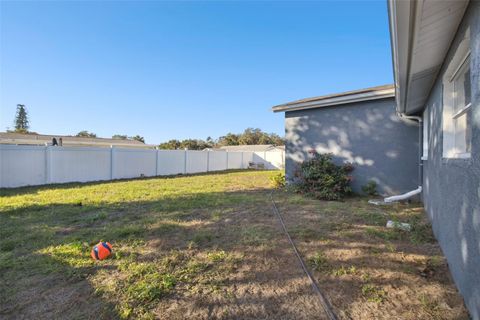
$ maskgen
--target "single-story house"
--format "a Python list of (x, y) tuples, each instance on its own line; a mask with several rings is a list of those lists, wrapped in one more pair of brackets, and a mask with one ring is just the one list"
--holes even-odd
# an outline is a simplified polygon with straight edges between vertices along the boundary
[(377, 87), (299, 100), (273, 107), (274, 112), (285, 112), (285, 127), (286, 149), (285, 162), (287, 179), (293, 180), (298, 164), (308, 158), (310, 150), (314, 150), (320, 153), (332, 153), (337, 163), (350, 162), (355, 165), (354, 178), (352, 185), (354, 191), (361, 192), (361, 187), (371, 180), (376, 181), (378, 192), (384, 195), (392, 195), (406, 192), (418, 185), (418, 172), (417, 168), (418, 158), (418, 124), (411, 120), (401, 118), (396, 115), (395, 106), (395, 90), (393, 84)]
[(61, 137), (62, 141), (62, 145), (70, 147), (110, 147), (110, 146), (126, 148), (155, 148), (155, 146), (146, 144), (136, 140), (100, 138), (81, 137), (60, 135), (27, 134), (8, 132), (0, 132), (0, 144), (21, 145), (52, 145), (52, 139), (55, 138), (58, 142)]
[(385, 195), (397, 192), (414, 191), (408, 193), (420, 195), (438, 241), (448, 261), (453, 278), (473, 319), (480, 319), (480, 1), (457, 0), (443, 1), (428, 0), (418, 1), (388, 0), (388, 8), (395, 84), (393, 88), (385, 86), (296, 101), (273, 107), (275, 112), (285, 112), (286, 140), (286, 178), (293, 177), (296, 164), (306, 159), (308, 150), (314, 149), (320, 152), (332, 152), (338, 161), (348, 160), (357, 165), (354, 173), (357, 183), (356, 188), (367, 180), (375, 180)]

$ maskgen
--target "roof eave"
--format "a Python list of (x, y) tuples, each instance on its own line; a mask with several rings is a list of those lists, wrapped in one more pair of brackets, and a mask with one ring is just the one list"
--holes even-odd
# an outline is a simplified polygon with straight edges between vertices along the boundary
[[(397, 111), (409, 115), (417, 113), (423, 109), (425, 102), (436, 79), (448, 50), (468, 4), (469, 0), (462, 0), (436, 3), (432, 1), (427, 9), (425, 2), (417, 1), (388, 0), (388, 6), (389, 22), (392, 53), (392, 61), (396, 93), (396, 103)], [(421, 49), (421, 40), (427, 31), (422, 26), (422, 22), (427, 19), (424, 15), (426, 10), (433, 10), (443, 13), (447, 12), (450, 24), (444, 31), (440, 28), (434, 29), (428, 36), (437, 40), (435, 50), (429, 50)], [(431, 67), (417, 61), (427, 61), (432, 62)], [(441, 35), (448, 35), (444, 37), (432, 36), (433, 31)], [(441, 6), (447, 4), (447, 8)], [(447, 24), (439, 24), (444, 27)]]
[(389, 98), (395, 97), (395, 88), (389, 88), (372, 92), (360, 93), (343, 96), (324, 99), (315, 100), (306, 102), (294, 103), (289, 103), (272, 107), (272, 112), (280, 112), (295, 111), (309, 109), (341, 105), (359, 102)]

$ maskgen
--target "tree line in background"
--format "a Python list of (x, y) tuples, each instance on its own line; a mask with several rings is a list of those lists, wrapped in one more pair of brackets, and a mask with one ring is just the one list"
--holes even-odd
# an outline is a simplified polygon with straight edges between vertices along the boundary
[[(7, 132), (16, 133), (33, 134), (37, 134), (37, 133), (29, 131), (30, 126), (30, 122), (28, 118), (28, 113), (24, 104), (17, 104), (17, 107), (14, 122), (14, 130), (10, 130), (9, 131), (7, 127)], [(139, 142), (145, 143), (144, 137), (137, 135), (130, 137), (126, 135), (114, 134), (111, 139), (132, 140), (141, 141)], [(94, 133), (86, 130), (82, 130), (74, 136), (78, 137), (97, 138), (97, 135)]]
[(205, 140), (197, 139), (192, 139), (178, 140), (174, 139), (160, 144), (158, 148), (163, 149), (174, 150), (177, 149), (200, 150), (207, 148), (216, 148), (224, 146), (247, 145), (263, 145), (267, 144), (276, 145), (284, 145), (284, 140), (278, 135), (274, 133), (266, 133), (258, 128), (247, 128), (244, 132), (239, 134), (229, 133), (224, 136), (222, 136), (215, 140), (209, 137)]
[[(267, 133), (258, 128), (246, 128), (244, 132), (239, 134), (229, 133), (215, 140), (209, 137), (205, 140), (199, 139), (189, 139), (179, 140), (173, 139), (160, 144), (158, 148), (173, 150), (177, 149), (200, 150), (208, 148), (216, 148), (224, 146), (247, 145), (264, 145), (268, 144), (277, 146), (284, 145), (284, 139), (274, 133)], [(17, 108), (14, 123), (14, 130), (7, 130), (7, 132), (26, 133), (37, 134), (29, 131), (30, 124), (27, 111), (25, 105), (17, 104)], [(145, 138), (139, 135), (131, 136), (120, 134), (114, 134), (111, 139), (128, 140), (136, 140), (145, 143)], [(98, 138), (95, 133), (84, 130), (74, 135), (77, 137)]]
[[(116, 134), (112, 136), (112, 139), (125, 140), (134, 140), (139, 141), (143, 143), (145, 143), (145, 138), (139, 135), (132, 136), (130, 137), (126, 135)], [(97, 138), (97, 135), (96, 134), (92, 132), (88, 132), (87, 130), (83, 130), (76, 134), (77, 137), (96, 138)]]

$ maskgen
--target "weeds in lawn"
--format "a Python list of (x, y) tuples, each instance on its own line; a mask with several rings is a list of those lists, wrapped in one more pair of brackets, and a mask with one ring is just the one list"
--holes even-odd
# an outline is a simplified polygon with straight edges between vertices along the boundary
[(411, 229), (410, 239), (412, 243), (416, 244), (431, 243), (435, 243), (435, 239), (432, 230), (431, 225), (427, 223), (423, 223), (415, 222), (412, 225), (412, 231)]
[(341, 266), (341, 267), (332, 271), (332, 275), (336, 276), (353, 275), (357, 273), (357, 270), (355, 266), (351, 266), (347, 268), (343, 266)]
[(388, 252), (392, 253), (396, 252), (396, 248), (394, 244), (390, 243), (386, 243), (385, 246)]
[(364, 210), (359, 210), (358, 214), (364, 221), (367, 225), (384, 226), (386, 225), (387, 221), (387, 216), (381, 213), (379, 213), (368, 210), (362, 209)]
[(212, 251), (207, 253), (207, 258), (213, 262), (217, 262), (222, 261), (227, 257), (227, 254), (222, 250), (218, 251)]
[(323, 253), (319, 252), (318, 252), (311, 256), (306, 260), (311, 268), (316, 271), (326, 271), (330, 267), (327, 259)]
[(394, 229), (381, 229), (373, 227), (367, 227), (366, 230), (367, 235), (374, 237), (375, 237), (390, 241), (393, 240), (398, 240), (400, 239), (402, 234), (400, 230)]
[(438, 301), (432, 299), (423, 293), (421, 296), (420, 294), (419, 300), (423, 310), (428, 314), (433, 317), (437, 317), (440, 308), (439, 307)]
[(386, 296), (386, 294), (384, 290), (380, 288), (370, 284), (366, 284), (361, 287), (362, 295), (370, 302), (381, 303), (385, 300)]
[(258, 225), (253, 225), (242, 230), (241, 235), (243, 243), (249, 245), (263, 245), (267, 244), (272, 237), (272, 231), (269, 227)]
[(197, 232), (196, 232), (193, 237), (192, 240), (194, 244), (198, 245), (202, 245), (212, 241), (213, 237), (213, 235), (211, 231), (207, 230), (201, 230)]
[(310, 240), (319, 239), (321, 238), (321, 234), (322, 233), (317, 230), (311, 229), (307, 227), (303, 226), (298, 226), (291, 229), (290, 234), (295, 237), (304, 240)]
[(365, 282), (367, 282), (371, 280), (371, 275), (367, 272), (368, 273), (363, 273), (361, 276), (361, 280)]

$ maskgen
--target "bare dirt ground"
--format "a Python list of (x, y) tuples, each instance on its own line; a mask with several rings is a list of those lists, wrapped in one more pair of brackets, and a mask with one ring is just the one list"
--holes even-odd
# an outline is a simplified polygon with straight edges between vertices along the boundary
[[(277, 193), (275, 197), (277, 204), (298, 247), (321, 287), (334, 307), (336, 314), (343, 319), (469, 319), (461, 297), (455, 287), (449, 273), (447, 264), (438, 245), (435, 240), (422, 208), (417, 204), (396, 204), (389, 206), (374, 206), (369, 204), (365, 198), (354, 198), (339, 202), (318, 201), (291, 194)], [(413, 228), (410, 232), (389, 229), (385, 227), (387, 220), (410, 222)]]
[[(180, 289), (178, 294), (162, 301), (155, 309), (156, 316), (172, 319), (194, 318), (201, 319), (324, 319), (323, 311), (307, 279), (300, 268), (273, 214), (269, 205), (267, 192), (261, 192), (257, 194), (259, 201), (252, 205), (242, 204), (228, 208), (228, 214), (209, 225), (206, 232), (212, 236), (208, 243), (211, 251), (228, 252), (235, 262), (228, 266), (228, 273), (216, 277), (216, 281), (221, 283), (217, 288), (197, 288), (188, 285)], [(211, 213), (198, 211), (194, 214), (197, 220), (204, 221), (210, 219)], [(167, 251), (173, 248), (178, 249), (178, 241), (162, 244), (160, 251)], [(200, 255), (200, 248), (186, 249), (191, 255)], [(200, 246), (207, 246), (206, 242)]]

